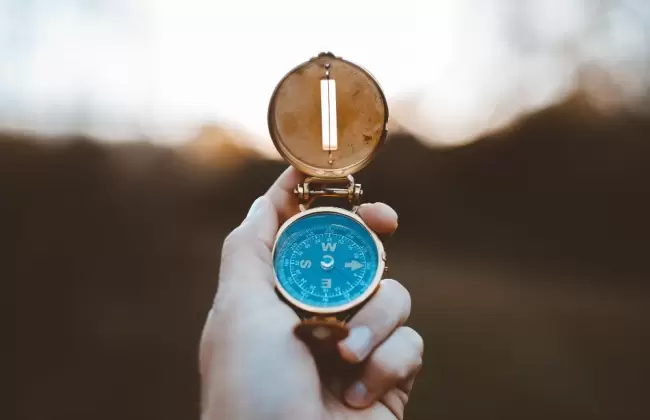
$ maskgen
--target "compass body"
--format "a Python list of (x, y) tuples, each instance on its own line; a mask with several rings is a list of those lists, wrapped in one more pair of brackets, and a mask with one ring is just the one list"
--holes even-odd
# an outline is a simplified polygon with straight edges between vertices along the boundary
[(381, 243), (358, 217), (349, 212), (334, 207), (322, 207), (306, 211), (289, 221), (279, 234), (275, 245), (273, 262), (276, 274), (276, 281), (279, 291), (289, 302), (305, 311), (316, 313), (337, 313), (352, 307), (368, 298), (376, 288), (384, 268), (384, 251)]
[[(361, 184), (356, 184), (352, 175), (367, 165), (384, 142), (387, 134), (388, 108), (385, 97), (376, 80), (362, 67), (329, 53), (322, 53), (290, 70), (277, 85), (270, 100), (268, 114), (269, 133), (277, 150), (284, 159), (308, 177), (294, 191), (301, 205), (301, 211), (285, 222), (279, 230), (273, 249), (273, 263), (276, 287), (279, 293), (303, 318), (296, 332), (300, 335), (320, 339), (345, 336), (347, 330), (341, 324), (377, 290), (385, 268), (385, 253), (381, 242), (356, 213), (362, 194)], [(347, 210), (336, 207), (313, 207), (311, 202), (320, 197), (336, 197), (347, 200), (353, 209)]]

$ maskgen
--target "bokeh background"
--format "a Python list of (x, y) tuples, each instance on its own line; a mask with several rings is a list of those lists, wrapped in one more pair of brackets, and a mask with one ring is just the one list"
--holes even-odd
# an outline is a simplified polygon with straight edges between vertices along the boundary
[(9, 396), (2, 419), (186, 419), (199, 417), (197, 348), (201, 327), (216, 288), (221, 240), (242, 220), (249, 206), (286, 166), (272, 147), (265, 125), (269, 95), (287, 70), (322, 51), (331, 51), (366, 67), (376, 76), (389, 98), (391, 133), (386, 149), (357, 177), (364, 185), (367, 201), (386, 201), (400, 213), (400, 228), (387, 244), (391, 274), (412, 290), (413, 308), (410, 323), (426, 338), (425, 364), (407, 412), (407, 419), (650, 419), (650, 307), (648, 239), (650, 232), (650, 6), (646, 0), (482, 1), (318, 2), (62, 0), (0, 0), (0, 277), (11, 336), (7, 346)]

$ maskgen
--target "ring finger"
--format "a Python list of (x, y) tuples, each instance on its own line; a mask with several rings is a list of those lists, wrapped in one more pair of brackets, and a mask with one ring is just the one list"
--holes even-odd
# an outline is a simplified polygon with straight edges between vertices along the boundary
[(360, 378), (347, 389), (345, 396), (348, 403), (355, 407), (361, 408), (366, 407), (380, 398), (400, 419), (408, 397), (413, 381), (422, 364), (423, 340), (417, 332), (408, 327), (398, 327), (372, 354), (365, 365)]

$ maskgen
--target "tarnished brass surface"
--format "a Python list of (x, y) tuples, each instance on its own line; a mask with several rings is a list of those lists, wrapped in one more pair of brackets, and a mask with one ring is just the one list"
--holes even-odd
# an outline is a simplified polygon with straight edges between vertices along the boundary
[[(278, 151), (292, 165), (307, 175), (328, 178), (342, 178), (363, 168), (372, 158), (377, 149), (385, 141), (388, 112), (386, 100), (377, 82), (367, 71), (356, 65), (328, 53), (320, 55), (298, 66), (288, 73), (277, 86), (270, 101), (268, 119), (270, 134)], [(327, 69), (336, 83), (338, 149), (333, 151), (325, 151), (322, 146), (320, 80), (324, 78)]]

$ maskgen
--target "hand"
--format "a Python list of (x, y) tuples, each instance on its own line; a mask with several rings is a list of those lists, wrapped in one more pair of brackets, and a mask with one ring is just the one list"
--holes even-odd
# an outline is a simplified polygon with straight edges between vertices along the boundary
[[(207, 318), (200, 344), (200, 365), (202, 396), (202, 420), (231, 419), (241, 420), (382, 419), (402, 419), (414, 378), (422, 363), (423, 341), (419, 334), (404, 324), (410, 312), (410, 295), (404, 287), (394, 280), (383, 280), (378, 291), (364, 307), (349, 321), (350, 335), (339, 344), (340, 359), (345, 366), (334, 375), (324, 376), (307, 346), (294, 335), (293, 330), (299, 319), (292, 309), (280, 300), (275, 293), (271, 249), (280, 224), (299, 210), (292, 190), (302, 179), (298, 172), (289, 167), (263, 197), (255, 201), (246, 219), (228, 237), (223, 245), (219, 284), (214, 304)], [(397, 227), (397, 215), (389, 206), (377, 203), (360, 206), (358, 214), (379, 235), (392, 233)]]

